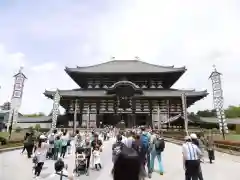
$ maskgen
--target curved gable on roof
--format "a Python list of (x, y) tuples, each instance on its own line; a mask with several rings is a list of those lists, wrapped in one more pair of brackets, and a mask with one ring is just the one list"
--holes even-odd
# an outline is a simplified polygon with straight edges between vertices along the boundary
[(66, 67), (65, 71), (70, 72), (90, 73), (139, 73), (141, 72), (146, 73), (158, 73), (177, 72), (182, 72), (186, 71), (186, 68), (184, 67), (179, 68), (175, 68), (172, 66), (161, 66), (152, 64), (137, 60), (112, 60), (114, 61), (110, 61), (103, 63), (91, 66), (81, 67), (74, 68), (70, 68)]

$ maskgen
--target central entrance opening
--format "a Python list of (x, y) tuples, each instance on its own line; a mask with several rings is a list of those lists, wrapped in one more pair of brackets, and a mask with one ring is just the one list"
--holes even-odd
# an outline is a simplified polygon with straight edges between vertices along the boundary
[(118, 115), (111, 113), (104, 113), (103, 115), (102, 124), (105, 125), (111, 125), (115, 126), (120, 120), (120, 118), (118, 118)]
[(148, 124), (147, 120), (148, 122), (148, 114), (146, 113), (142, 113), (140, 114), (136, 114), (136, 126), (148, 125), (146, 124)]
[[(125, 122), (126, 126), (126, 127), (131, 128), (133, 126), (138, 126), (147, 125), (149, 124), (148, 120), (149, 122), (148, 116), (150, 116), (146, 113), (137, 113), (133, 115), (134, 114), (123, 113), (121, 114), (105, 113), (103, 114), (102, 123), (104, 125), (111, 125), (116, 126), (122, 119)], [(135, 118), (133, 117), (134, 115), (135, 117)]]

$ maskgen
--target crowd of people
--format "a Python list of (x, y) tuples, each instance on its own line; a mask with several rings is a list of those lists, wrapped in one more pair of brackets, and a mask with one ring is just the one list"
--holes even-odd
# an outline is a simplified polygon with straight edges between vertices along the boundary
[[(157, 130), (152, 130), (151, 128), (139, 127), (141, 128), (136, 128), (129, 131), (123, 131), (118, 134), (116, 143), (112, 146), (113, 154), (113, 159), (112, 159), (114, 166), (112, 172), (114, 180), (126, 179), (124, 180), (136, 180), (143, 179), (146, 177), (151, 178), (154, 170), (154, 162), (157, 157), (158, 171), (160, 175), (164, 175), (164, 168), (162, 160), (162, 155), (165, 148), (165, 142), (162, 136), (162, 133)], [(208, 153), (209, 162), (212, 163), (215, 159), (214, 152), (214, 148), (213, 141), (209, 135), (206, 139), (199, 135), (192, 133), (191, 135), (185, 137), (185, 141), (182, 146), (183, 166), (184, 171), (186, 180), (203, 180), (203, 175), (201, 167), (201, 163), (204, 163), (204, 155), (205, 149)]]
[[(113, 167), (111, 171), (114, 180), (118, 180), (122, 179), (129, 180), (137, 180), (145, 179), (146, 177), (151, 178), (154, 171), (154, 163), (157, 158), (159, 175), (164, 175), (164, 168), (162, 160), (162, 155), (165, 148), (165, 142), (160, 131), (142, 126), (128, 130), (112, 128), (113, 129), (107, 128), (100, 132), (96, 132), (95, 130), (82, 132), (78, 130), (73, 134), (63, 130), (59, 131), (55, 130), (48, 134), (42, 134), (36, 138), (34, 138), (33, 133), (27, 133), (25, 139), (23, 153), (26, 149), (28, 158), (33, 158), (34, 166), (34, 178), (37, 178), (40, 174), (44, 165), (44, 162), (48, 159), (55, 161), (55, 175), (64, 170), (63, 163), (66, 155), (74, 153), (75, 155), (75, 163), (74, 174), (78, 175), (83, 174), (88, 176), (90, 167), (94, 168), (99, 171), (102, 167), (101, 157), (101, 153), (103, 150), (103, 142), (113, 138), (115, 141), (112, 146), (112, 157)], [(203, 180), (203, 177), (200, 163), (205, 161), (203, 159), (204, 149), (204, 143), (207, 147), (210, 163), (212, 163), (214, 159), (214, 155), (213, 146), (209, 140), (205, 144), (196, 134), (192, 134), (185, 137), (185, 142), (182, 146), (183, 158), (183, 166), (185, 173), (186, 180)], [(68, 177), (67, 172), (62, 174)]]

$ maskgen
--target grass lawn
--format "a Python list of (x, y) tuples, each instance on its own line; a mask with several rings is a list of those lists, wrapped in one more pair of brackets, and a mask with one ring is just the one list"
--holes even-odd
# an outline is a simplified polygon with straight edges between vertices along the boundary
[(228, 134), (226, 138), (226, 139), (236, 141), (240, 141), (240, 134)]
[(0, 150), (3, 149), (8, 148), (19, 147), (23, 146), (23, 143), (9, 143), (11, 144), (4, 145), (0, 145)]
[[(240, 134), (226, 134), (226, 140), (234, 141), (239, 142), (240, 142)], [(215, 140), (222, 140), (223, 138), (221, 134), (215, 134), (214, 137)]]
[[(12, 140), (23, 140), (26, 132), (24, 131), (20, 132), (12, 132), (11, 139)], [(8, 139), (9, 135), (9, 133), (7, 132), (0, 132), (0, 137), (4, 137), (4, 138)]]

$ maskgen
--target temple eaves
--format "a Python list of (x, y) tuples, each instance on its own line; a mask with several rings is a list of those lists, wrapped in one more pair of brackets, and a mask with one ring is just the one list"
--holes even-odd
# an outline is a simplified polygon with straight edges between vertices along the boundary
[(68, 72), (87, 73), (167, 73), (180, 72), (184, 73), (187, 69), (184, 67), (176, 68), (173, 66), (161, 66), (152, 64), (138, 60), (113, 60), (107, 62), (91, 66), (81, 67), (74, 68), (70, 68), (66, 67), (65, 71)]

